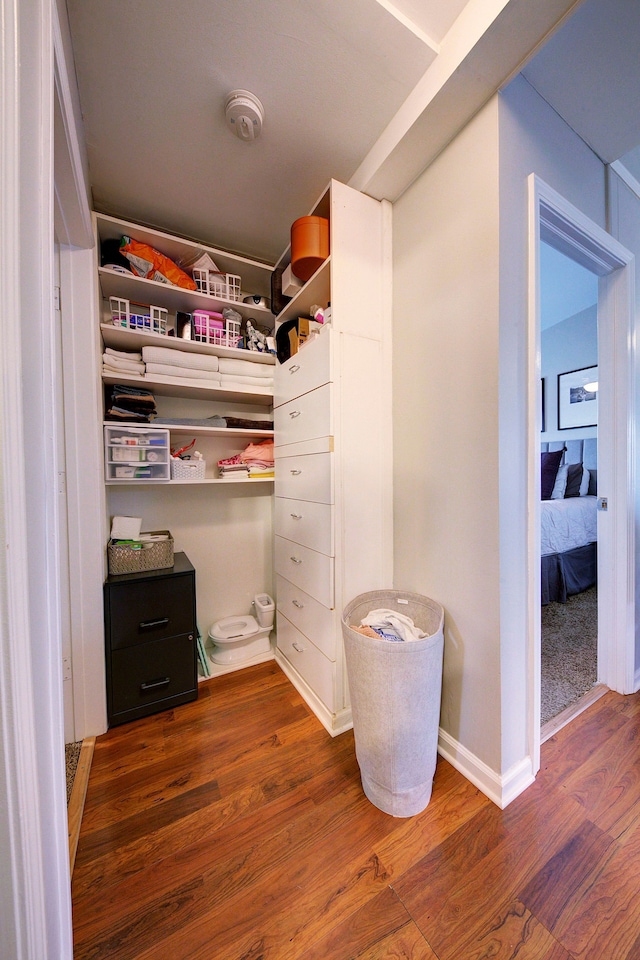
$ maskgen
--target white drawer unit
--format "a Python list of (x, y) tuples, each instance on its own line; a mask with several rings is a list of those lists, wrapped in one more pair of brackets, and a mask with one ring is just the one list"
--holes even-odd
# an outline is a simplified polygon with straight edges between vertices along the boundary
[(317, 599), (321, 603), (330, 609), (334, 606), (334, 559), (279, 536), (275, 536), (275, 568), (276, 572)]
[(277, 407), (318, 387), (331, 381), (331, 340), (328, 329), (319, 336), (302, 347), (297, 353), (278, 368), (278, 374), (274, 386), (274, 406)]
[(292, 399), (274, 410), (275, 444), (281, 446), (306, 440), (329, 436), (332, 434), (331, 411), (331, 384), (327, 384), (299, 397)]
[(336, 704), (334, 675), (335, 673), (335, 664), (326, 658), (313, 643), (282, 615), (277, 613), (277, 646), (297, 672), (326, 706), (331, 713), (335, 712)]
[(314, 643), (328, 659), (335, 660), (337, 649), (335, 628), (334, 624), (337, 613), (326, 607), (317, 600), (280, 575), (276, 576), (277, 591), (277, 609), (306, 636), (313, 639)]
[[(389, 206), (334, 181), (311, 213), (330, 219), (331, 257), (298, 292), (277, 318), (278, 324), (313, 314), (313, 304), (331, 305), (331, 322), (282, 364), (277, 364), (274, 377), (275, 531), (275, 560), (278, 618), (277, 660), (326, 729), (334, 736), (352, 725), (340, 615), (357, 593), (393, 587), (391, 380), (389, 285), (391, 271)], [(278, 266), (287, 267), (289, 254), (285, 253)]]
[(105, 464), (106, 483), (128, 482), (161, 481), (170, 480), (169, 445), (169, 431), (165, 429), (154, 429), (129, 425), (104, 426)]
[(278, 458), (275, 463), (275, 493), (277, 497), (306, 500), (329, 504), (334, 503), (333, 464), (333, 453), (324, 453)]
[(333, 523), (333, 507), (329, 504), (275, 497), (275, 527), (279, 534), (287, 539), (303, 545), (326, 555), (333, 556), (334, 552)]

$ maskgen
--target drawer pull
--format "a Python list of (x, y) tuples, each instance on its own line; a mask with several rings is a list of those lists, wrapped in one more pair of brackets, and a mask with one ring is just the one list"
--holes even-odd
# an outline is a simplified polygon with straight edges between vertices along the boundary
[(298, 520), (302, 519), (303, 515), (298, 514), (294, 513), (291, 513), (290, 515), (293, 519)]
[(299, 364), (295, 364), (291, 366), (289, 370), (290, 374), (292, 374), (296, 372), (300, 369), (300, 365)]
[(305, 648), (302, 646), (296, 641), (295, 640), (292, 644), (293, 649), (300, 653), (304, 652)]
[(302, 471), (301, 469), (291, 469), (290, 471), (291, 475), (295, 475), (293, 476), (299, 475), (303, 472)]
[(141, 692), (146, 692), (150, 691), (166, 686), (170, 683), (170, 677), (166, 677), (152, 682), (143, 682), (140, 686)]
[(300, 564), (303, 562), (301, 559), (294, 557), (296, 556), (291, 556), (290, 559), (293, 563)]
[(293, 598), (292, 603), (292, 604), (299, 609), (303, 609), (304, 605), (297, 600)]
[(293, 411), (289, 411), (289, 417), (293, 419), (299, 417), (302, 411), (294, 410)]
[(141, 630), (152, 629), (158, 627), (163, 626), (169, 623), (169, 617), (165, 617), (160, 619), (149, 621), (144, 621), (139, 623), (139, 629)]

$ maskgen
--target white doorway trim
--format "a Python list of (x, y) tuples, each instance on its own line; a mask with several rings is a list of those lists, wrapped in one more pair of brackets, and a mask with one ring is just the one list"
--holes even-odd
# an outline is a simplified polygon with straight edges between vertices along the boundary
[(635, 412), (632, 400), (637, 361), (633, 333), (634, 256), (627, 249), (533, 173), (528, 178), (529, 200), (528, 376), (527, 403), (528, 499), (528, 720), (529, 742), (534, 774), (540, 767), (540, 672), (541, 650), (540, 609), (540, 479), (541, 385), (539, 243), (543, 240), (599, 276), (598, 317), (599, 380), (598, 473), (598, 495), (608, 499), (608, 511), (598, 513), (598, 569), (606, 574), (598, 579), (598, 681), (623, 694), (634, 690), (635, 625), (635, 530), (633, 510), (635, 485), (634, 448)]

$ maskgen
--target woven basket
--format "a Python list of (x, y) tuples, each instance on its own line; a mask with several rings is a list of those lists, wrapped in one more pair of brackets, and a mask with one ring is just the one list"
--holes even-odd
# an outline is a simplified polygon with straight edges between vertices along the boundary
[(153, 541), (145, 545), (140, 549), (133, 549), (130, 545), (118, 543), (109, 543), (107, 549), (109, 575), (119, 575), (172, 567), (174, 563), (174, 543), (169, 531), (152, 531), (156, 534), (167, 534), (170, 539), (159, 541)]

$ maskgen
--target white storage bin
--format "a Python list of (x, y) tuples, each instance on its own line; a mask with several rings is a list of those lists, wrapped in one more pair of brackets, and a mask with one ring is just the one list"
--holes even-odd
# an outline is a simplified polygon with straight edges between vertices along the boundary
[(169, 431), (165, 429), (140, 427), (136, 425), (113, 424), (104, 426), (105, 462), (105, 473), (107, 482), (156, 481), (170, 479), (169, 456)]
[(174, 480), (200, 481), (205, 479), (206, 460), (183, 460), (179, 458), (171, 458), (171, 479)]
[(124, 298), (110, 297), (110, 306), (113, 325), (127, 329), (146, 333), (150, 332), (167, 335), (168, 310), (162, 307), (151, 305), (133, 304), (139, 312), (132, 312), (130, 301)]

